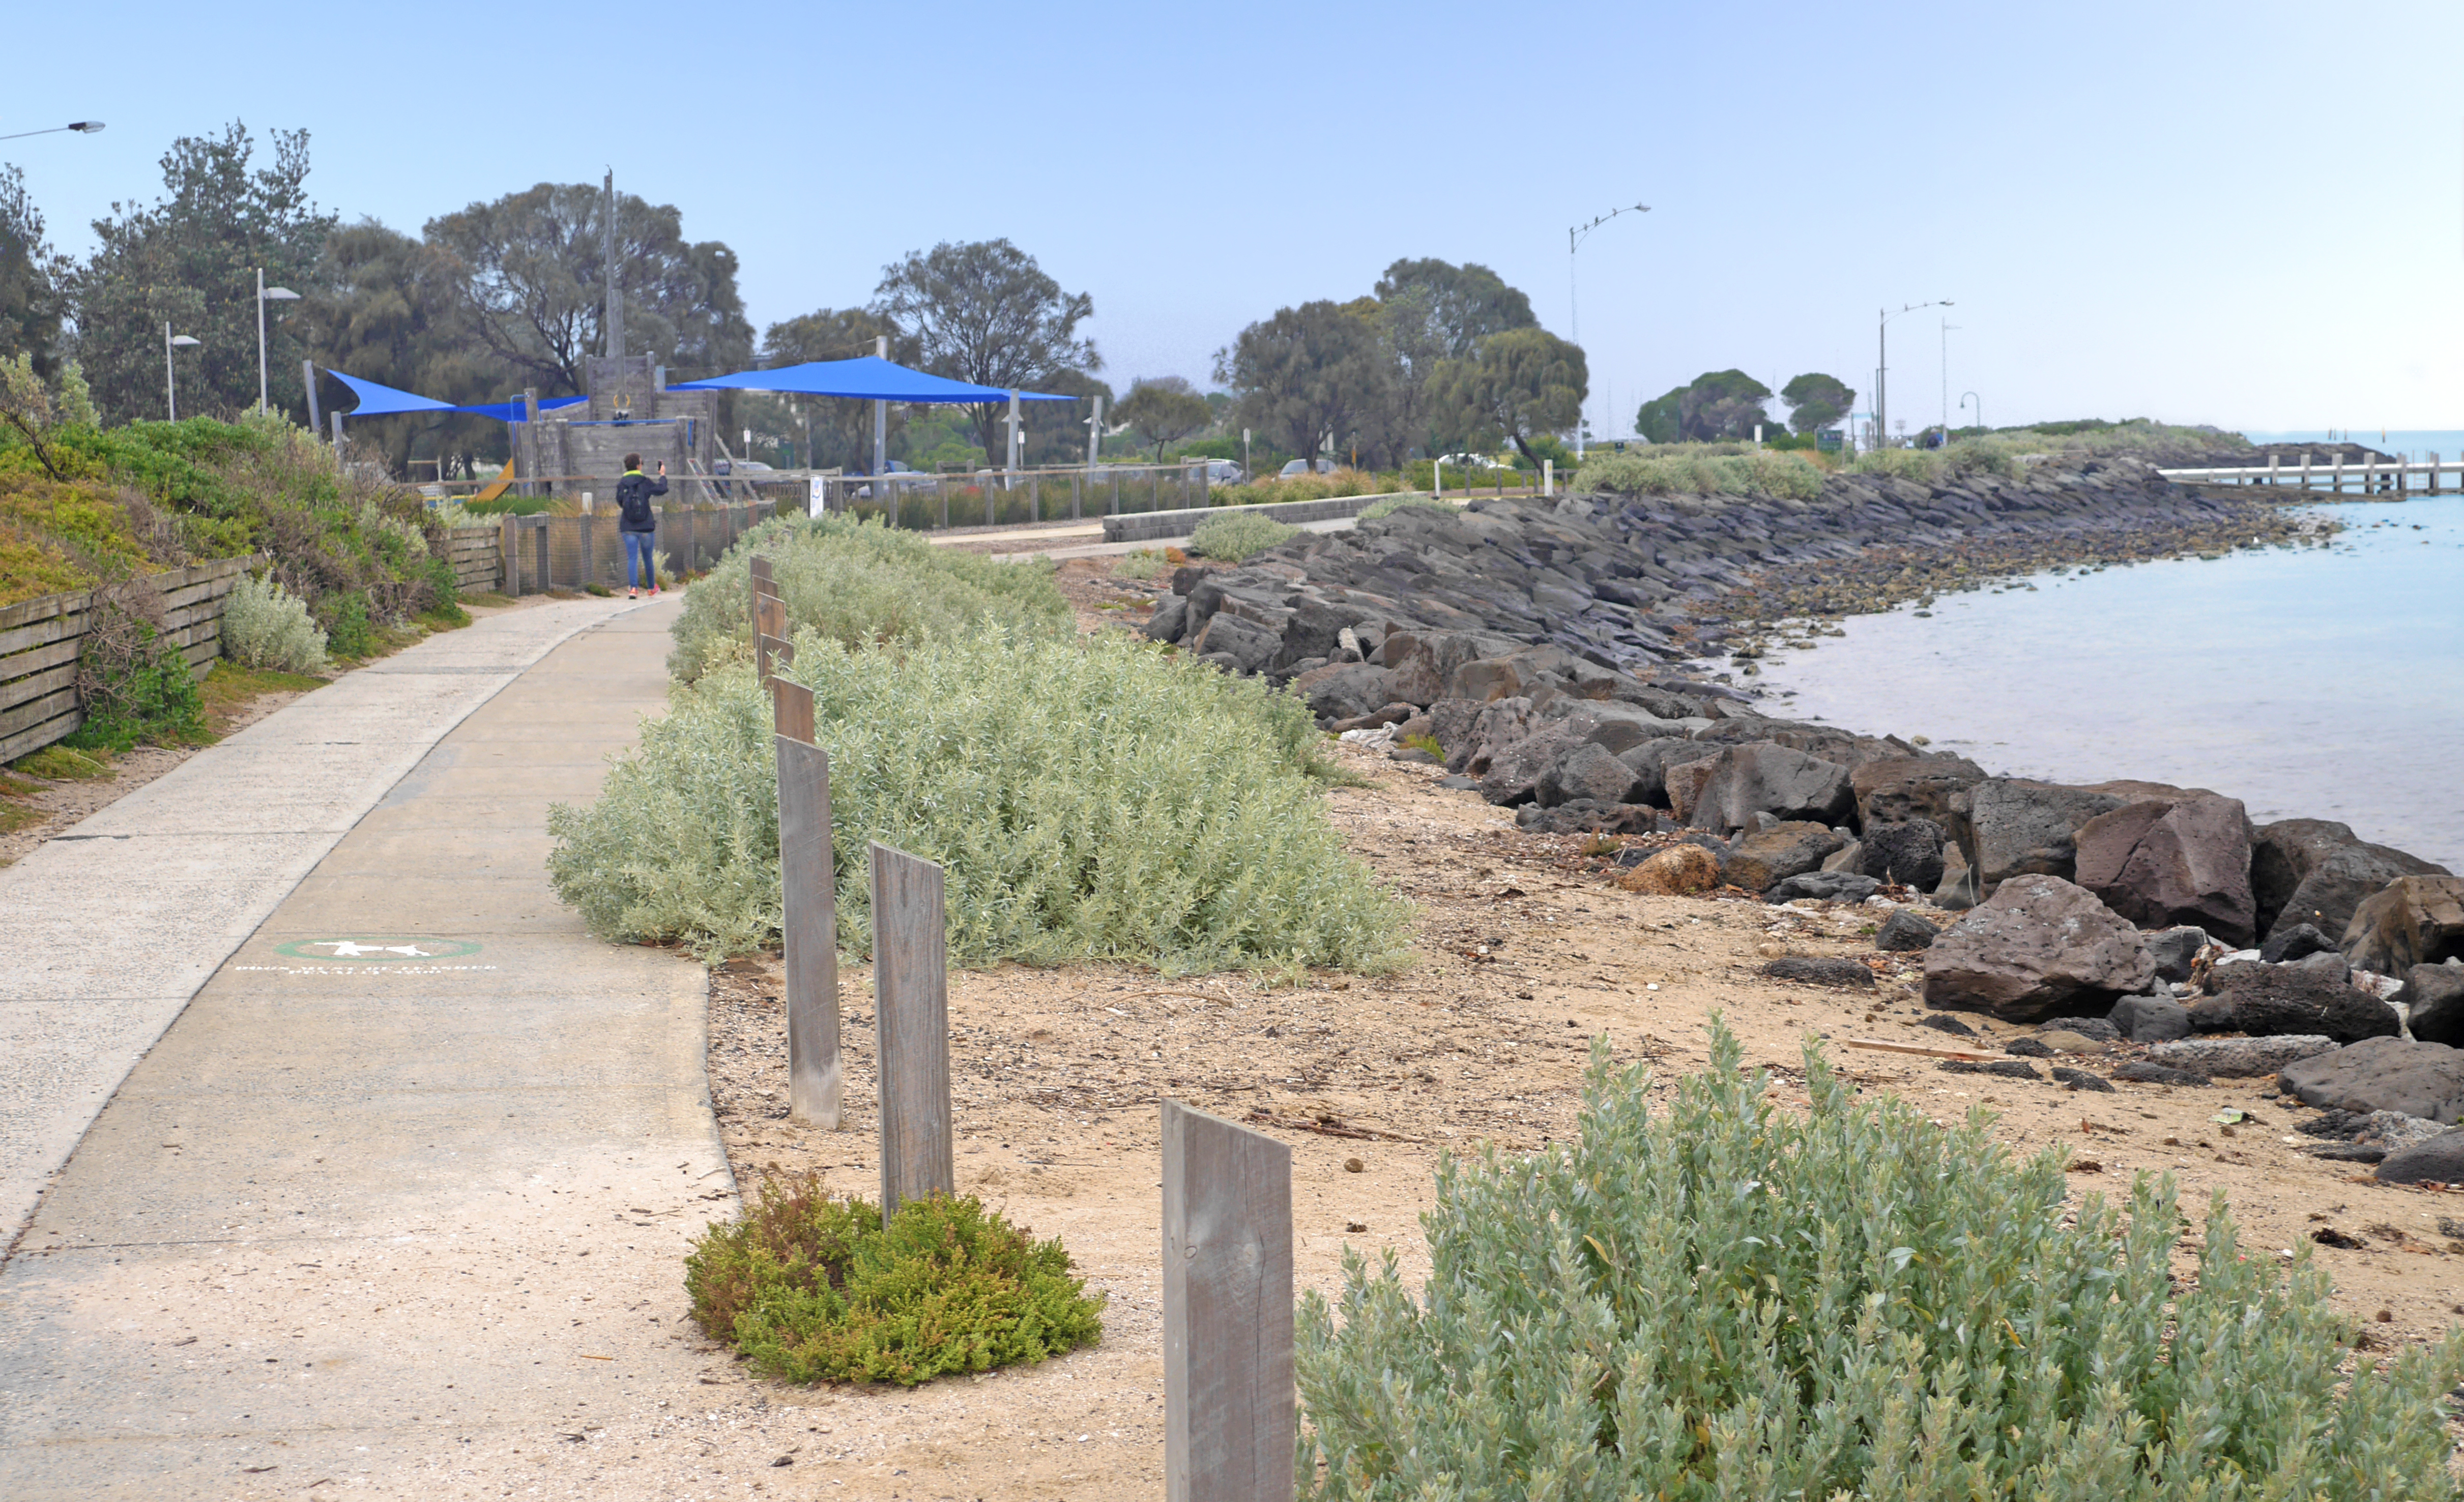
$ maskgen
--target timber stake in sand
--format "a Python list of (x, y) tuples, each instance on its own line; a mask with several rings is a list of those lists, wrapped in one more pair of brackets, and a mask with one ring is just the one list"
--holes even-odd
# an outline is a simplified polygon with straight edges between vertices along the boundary
[(1295, 1411), (1293, 1360), (1294, 1331), (1290, 1148), (1281, 1142), (1168, 1099), (1161, 1102), (1167, 1502), (1288, 1502), (1294, 1494)]
[(883, 1214), (886, 1222), (903, 1201), (955, 1192), (948, 1047), (944, 874), (938, 865), (876, 842), (869, 846)]
[(785, 968), (791, 1116), (825, 1130), (839, 1129), (843, 1090), (836, 969), (834, 879), (828, 757), (814, 743), (814, 708), (811, 689), (784, 679), (772, 679), (782, 892), (782, 945)]

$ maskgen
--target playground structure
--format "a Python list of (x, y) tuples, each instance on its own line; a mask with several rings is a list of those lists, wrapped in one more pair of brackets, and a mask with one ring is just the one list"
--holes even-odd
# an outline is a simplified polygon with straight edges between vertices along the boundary
[(717, 392), (707, 390), (670, 390), (663, 370), (645, 356), (593, 358), (585, 362), (586, 401), (550, 410), (539, 410), (533, 393), (525, 393), (525, 417), (514, 425), (513, 481), (526, 496), (611, 495), (627, 453), (638, 453), (647, 473), (665, 464), (672, 480), (709, 475), (725, 451), (717, 434)]

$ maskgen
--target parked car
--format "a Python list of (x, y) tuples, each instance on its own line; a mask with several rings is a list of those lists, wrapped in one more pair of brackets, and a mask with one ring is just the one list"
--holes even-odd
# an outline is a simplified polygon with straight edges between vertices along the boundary
[(1206, 480), (1211, 485), (1236, 485), (1243, 483), (1245, 476), (1241, 465), (1227, 460), (1209, 460), (1206, 466)]
[[(902, 461), (890, 461), (884, 475), (875, 477), (884, 492), (902, 492), (911, 489), (929, 488), (937, 484), (938, 476), (914, 470)], [(854, 492), (858, 498), (870, 499), (874, 493), (874, 485), (869, 482)]]
[[(1278, 478), (1287, 479), (1310, 473), (1312, 467), (1309, 460), (1294, 459), (1287, 463), (1279, 472)], [(1337, 468), (1333, 460), (1322, 457), (1314, 461), (1314, 472), (1323, 475), (1331, 475)]]

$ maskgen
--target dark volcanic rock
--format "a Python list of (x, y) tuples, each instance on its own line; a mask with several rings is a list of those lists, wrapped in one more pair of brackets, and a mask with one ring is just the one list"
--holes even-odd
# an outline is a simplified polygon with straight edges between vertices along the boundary
[(2075, 1091), (2115, 1093), (2112, 1085), (2102, 1078), (2086, 1071), (2066, 1067), (2054, 1067), (2050, 1072), (2056, 1080), (2070, 1085)]
[(2440, 1044), (2378, 1037), (2281, 1067), (2279, 1087), (2312, 1106), (2359, 1113), (2393, 1111), (2453, 1126), (2464, 1114), (2464, 1052)]
[(1664, 808), (1671, 806), (1665, 781), (1668, 767), (1705, 759), (1716, 753), (1713, 750), (1683, 736), (1670, 736), (1646, 741), (1618, 753), (1619, 759), (1638, 774), (1639, 799)]
[(2068, 882), (2076, 871), (2076, 832), (2093, 817), (2124, 805), (2124, 798), (2089, 789), (2065, 787), (2023, 779), (1991, 778), (1950, 795), (1946, 828), (1961, 846), (1978, 881), (1980, 894), (1990, 896), (2002, 882), (2020, 875), (2052, 875)]
[[(1731, 847), (1738, 860), (1755, 862), (1760, 880), (1749, 881), (1730, 878), (1732, 883), (1759, 892), (1786, 879), (1820, 869), (1824, 860), (1845, 842), (1831, 827), (1813, 821), (1789, 821), (1744, 835)], [(1738, 878), (1749, 875), (1739, 865)]]
[(2118, 1066), (2112, 1073), (2111, 1079), (2128, 1082), (2162, 1084), (2172, 1086), (2207, 1086), (2212, 1083), (2207, 1075), (2190, 1070), (2170, 1067), (2147, 1061), (2134, 1061)]
[(1920, 1019), (1917, 1025), (1958, 1036), (1973, 1039), (1978, 1037), (1976, 1032), (1968, 1025), (1949, 1015), (1941, 1013), (1931, 1013)]
[(2107, 1017), (2054, 1017), (2039, 1024), (2040, 1034), (2065, 1030), (2096, 1042), (2110, 1043), (2118, 1040), (2123, 1035), (2115, 1023)]
[(1335, 664), (1309, 670), (1292, 679), (1291, 688), (1302, 695), (1322, 725), (1353, 719), (1395, 702), (1390, 692), (1392, 675), (1384, 668), (1366, 664)]
[(2277, 925), (2306, 923), (2334, 937), (2343, 934), (2358, 905), (2397, 879), (2408, 876), (2445, 876), (2446, 869), (2392, 848), (2362, 841), (2347, 825), (2335, 821), (2300, 818), (2277, 821), (2257, 829), (2254, 839), (2252, 883), (2260, 931), (2271, 933)]
[(2416, 965), (2437, 964), (2451, 957), (2464, 958), (2464, 878), (2410, 876), (2399, 879), (2360, 905), (2343, 936), (2342, 948), (2354, 968), (2385, 974), (2404, 974)]
[(1987, 1075), (2017, 1078), (2039, 1079), (2043, 1078), (2035, 1066), (2022, 1059), (2005, 1059), (1983, 1061), (1947, 1059), (1937, 1063), (1937, 1070), (1950, 1073)]
[(2464, 1129), (2455, 1129), (2387, 1157), (2378, 1166), (2375, 1177), (2386, 1183), (2426, 1183), (2453, 1184), (2464, 1183)]
[(1575, 801), (1617, 804), (1632, 801), (1639, 778), (1612, 751), (1595, 742), (1582, 741), (1565, 751), (1549, 765), (1534, 784), (1534, 800), (1546, 808)]
[(1953, 795), (1985, 780), (1985, 773), (1974, 763), (1954, 755), (1934, 754), (1881, 757), (1866, 760), (1853, 770), (1852, 788), (1861, 827), (1923, 817), (1944, 827)]
[(2030, 875), (2016, 878), (1947, 929), (1925, 953), (1925, 996), (1930, 1005), (1983, 1011), (2009, 1020), (2028, 1021), (2061, 1012), (2107, 1009), (2118, 996), (2144, 992), (2154, 980), (2153, 965), (2136, 930), (2081, 889), (2056, 877)]
[(1916, 952), (1928, 948), (1938, 939), (1940, 931), (1931, 924), (1910, 912), (1895, 912), (1881, 925), (1875, 937), (1875, 948), (1886, 952)]
[(1775, 884), (1765, 893), (1766, 902), (1783, 903), (1800, 899), (1812, 898), (1835, 901), (1859, 902), (1874, 894), (1880, 884), (1870, 878), (1848, 872), (1824, 872), (1816, 871), (1791, 877)]
[(2464, 962), (2451, 960), (2435, 965), (2415, 965), (2406, 972), (2404, 990), (2393, 999), (2408, 1010), (2409, 1030), (2416, 1039), (2464, 1047)]
[(2190, 1008), (2192, 1025), (2199, 1032), (2240, 1032), (2254, 1035), (2323, 1034), (2344, 1044), (2397, 1034), (2396, 1012), (2376, 996), (2361, 991), (2338, 978), (2288, 966), (2232, 966), (2219, 993)]
[(2183, 925), (2163, 929), (2146, 935), (2146, 942), (2160, 980), (2170, 983), (2186, 983), (2190, 979), (2198, 951), (2211, 941), (2206, 931), (2194, 925)]
[(2197, 794), (2177, 799), (2145, 799), (2093, 816), (2074, 835), (2077, 882), (2118, 912), (2146, 929), (2194, 924), (2233, 947), (2246, 947), (2255, 940), (2255, 909), (2249, 882), (2252, 849), (2250, 824), (2239, 800)]
[(1942, 828), (1929, 818), (1915, 818), (1867, 825), (1860, 842), (1859, 870), (1879, 880), (1906, 885), (1928, 893), (1941, 883), (1945, 869)]
[(1516, 827), (1529, 833), (1551, 834), (1594, 833), (1626, 835), (1654, 834), (1666, 826), (1658, 812), (1641, 805), (1578, 800), (1549, 807), (1527, 803), (1517, 810)]
[(1768, 813), (1783, 820), (1814, 820), (1828, 826), (1837, 823), (1848, 812), (1851, 797), (1848, 768), (1765, 740), (1732, 746), (1719, 752), (1698, 797), (1687, 812), (1689, 824), (1724, 831), (1746, 827), (1755, 813)]
[(2114, 1004), (2108, 1018), (2123, 1037), (2142, 1044), (2175, 1040), (2187, 1037), (2192, 1029), (2189, 1010), (2169, 998), (2151, 995), (2124, 996)]
[(1771, 961), (1763, 967), (1762, 973), (1773, 979), (1853, 989), (1871, 989), (1876, 985), (1872, 971), (1857, 960), (1841, 958), (1807, 958), (1792, 957)]
[(1567, 751), (1578, 744), (1570, 732), (1551, 727), (1510, 743), (1495, 752), (1483, 776), (1482, 793), (1490, 803), (1509, 807), (1533, 799), (1540, 777)]
[(2336, 941), (2308, 923), (2277, 926), (2259, 947), (2259, 958), (2265, 964), (2278, 964), (2300, 960), (2315, 954), (2339, 952)]

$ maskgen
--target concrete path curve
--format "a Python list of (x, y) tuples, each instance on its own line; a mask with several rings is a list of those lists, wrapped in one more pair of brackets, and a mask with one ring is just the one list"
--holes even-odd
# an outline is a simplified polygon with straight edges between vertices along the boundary
[(677, 602), (637, 609), (592, 599), (510, 614), (429, 642), (306, 698), (111, 808), (0, 878), (0, 899), (24, 916), (7, 937), (9, 1042), (49, 1050), (7, 1076), (11, 1193), (64, 1136), (76, 1143), (0, 1275), (0, 1497), (338, 1495), (342, 1490), (466, 1493), (470, 1448), (584, 1433), (634, 1396), (691, 1382), (696, 1358), (676, 1325), (678, 1253), (704, 1220), (732, 1212), (733, 1192), (703, 1083), (703, 972), (671, 953), (594, 942), (546, 885), (546, 806), (592, 797), (611, 752), (665, 704), (667, 630)]

